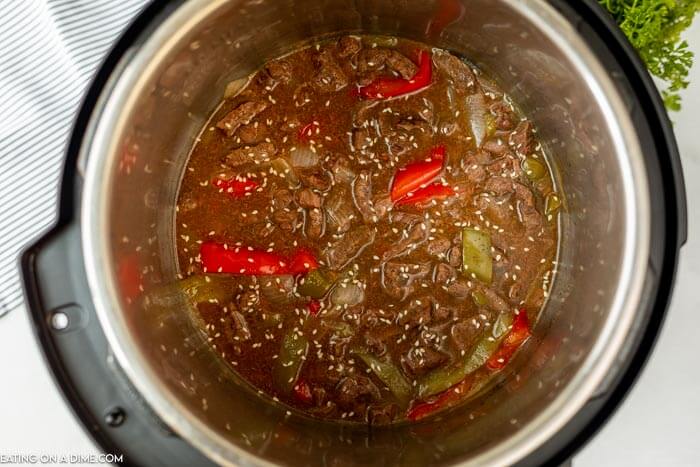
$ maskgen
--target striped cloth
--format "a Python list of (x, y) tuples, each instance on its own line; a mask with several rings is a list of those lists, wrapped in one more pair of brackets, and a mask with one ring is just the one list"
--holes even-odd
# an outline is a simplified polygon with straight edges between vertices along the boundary
[(65, 148), (75, 114), (91, 77), (116, 37), (147, 0), (0, 0), (0, 316), (23, 304), (18, 264), (18, 252), (52, 224), (56, 217), (58, 187)]

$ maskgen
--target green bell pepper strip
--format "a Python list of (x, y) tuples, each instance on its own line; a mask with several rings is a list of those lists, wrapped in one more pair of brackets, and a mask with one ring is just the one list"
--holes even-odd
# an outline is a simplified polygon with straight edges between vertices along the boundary
[(526, 175), (530, 180), (535, 181), (541, 179), (546, 176), (547, 170), (544, 164), (533, 158), (527, 158), (522, 162), (522, 167)]
[(410, 384), (403, 374), (400, 369), (391, 363), (383, 361), (370, 354), (360, 351), (353, 351), (375, 374), (390, 390), (401, 404), (405, 407), (410, 400), (413, 391)]
[(328, 278), (321, 270), (312, 270), (301, 279), (297, 288), (297, 292), (301, 295), (316, 299), (320, 299), (323, 298), (333, 285), (333, 281)]
[(291, 391), (296, 383), (300, 373), (304, 361), (308, 352), (309, 346), (308, 340), (303, 336), (298, 335), (294, 330), (284, 336), (275, 368), (273, 370), (273, 380), (279, 389), (287, 393)]
[(481, 281), (488, 284), (492, 283), (493, 273), (493, 263), (491, 255), (491, 238), (489, 233), (483, 231), (470, 228), (465, 228), (462, 233), (463, 251), (463, 270), (467, 275), (472, 274)]
[(147, 296), (146, 301), (146, 306), (167, 307), (179, 306), (184, 298), (188, 299), (193, 305), (206, 302), (216, 302), (224, 304), (232, 298), (236, 292), (234, 277), (226, 276), (194, 275), (185, 279), (160, 287)]
[(510, 312), (501, 314), (491, 328), (485, 332), (470, 354), (455, 367), (440, 368), (428, 374), (419, 384), (419, 396), (425, 398), (443, 392), (459, 383), (472, 373), (482, 367), (498, 349), (501, 341), (505, 336), (513, 322), (513, 316)]
[(551, 193), (545, 197), (545, 215), (550, 215), (556, 213), (560, 208), (562, 204), (560, 197), (557, 193)]

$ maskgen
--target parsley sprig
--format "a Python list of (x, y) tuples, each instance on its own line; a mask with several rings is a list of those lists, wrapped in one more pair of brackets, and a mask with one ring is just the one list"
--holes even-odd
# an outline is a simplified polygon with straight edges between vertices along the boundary
[(663, 81), (662, 95), (668, 109), (678, 111), (681, 107), (680, 91), (689, 86), (688, 75), (693, 62), (693, 53), (689, 50), (687, 42), (681, 39), (681, 33), (690, 26), (696, 13), (700, 10), (700, 0), (598, 0), (612, 15), (632, 44), (638, 51), (651, 73)]

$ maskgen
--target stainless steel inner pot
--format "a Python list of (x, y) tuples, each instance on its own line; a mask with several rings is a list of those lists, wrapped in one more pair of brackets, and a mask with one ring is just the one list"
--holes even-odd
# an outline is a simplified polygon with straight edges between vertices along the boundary
[[(509, 465), (527, 456), (560, 430), (584, 405), (606, 389), (637, 325), (649, 250), (650, 221), (649, 190), (638, 139), (620, 95), (575, 28), (543, 0), (463, 0), (464, 14), (440, 34), (426, 33), (440, 2), (415, 0), (191, 0), (169, 10), (123, 58), (100, 99), (85, 138), (79, 166), (85, 177), (81, 217), (82, 239), (89, 284), (99, 318), (118, 361), (133, 385), (168, 426), (218, 463), (243, 465), (273, 463), (296, 465), (445, 465), (450, 464)], [(268, 59), (287, 53), (312, 39), (341, 33), (364, 33), (394, 35), (422, 41), (466, 57), (498, 80), (536, 124), (564, 190), (566, 207), (562, 215), (560, 256), (551, 296), (533, 338), (495, 388), (478, 399), (427, 422), (375, 429), (307, 420), (255, 395), (210, 351), (183, 301), (164, 314), (146, 310), (125, 277), (134, 264), (143, 276), (143, 294), (176, 279), (174, 208), (179, 184), (191, 145), (230, 81), (248, 75)]]

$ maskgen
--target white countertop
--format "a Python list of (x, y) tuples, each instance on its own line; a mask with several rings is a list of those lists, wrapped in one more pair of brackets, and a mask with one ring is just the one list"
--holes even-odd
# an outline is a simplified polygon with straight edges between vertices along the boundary
[[(574, 462), (575, 466), (664, 466), (673, 467), (699, 465), (698, 446), (700, 439), (700, 373), (697, 362), (700, 350), (700, 237), (696, 233), (700, 227), (700, 109), (700, 17), (686, 37), (698, 55), (698, 64), (692, 73), (691, 86), (684, 94), (684, 111), (672, 116), (681, 150), (687, 186), (689, 206), (690, 239), (683, 250), (674, 298), (658, 344), (645, 371), (623, 406), (593, 441), (577, 455)], [(47, 454), (85, 454), (98, 452), (73, 417), (53, 383), (36, 345), (25, 308), (21, 304), (0, 320), (0, 349), (2, 377), (0, 381), (0, 454), (22, 453)], [(9, 0), (19, 7), (32, 2), (38, 8), (46, 7), (45, 3), (77, 4), (73, 1)], [(98, 63), (99, 51), (108, 47), (106, 42), (85, 65), (89, 69)], [(0, 5), (0, 30), (5, 9), (7, 4)], [(132, 0), (129, 4), (133, 7), (141, 0)], [(129, 17), (119, 17), (120, 25)], [(0, 70), (0, 92), (3, 84)]]

